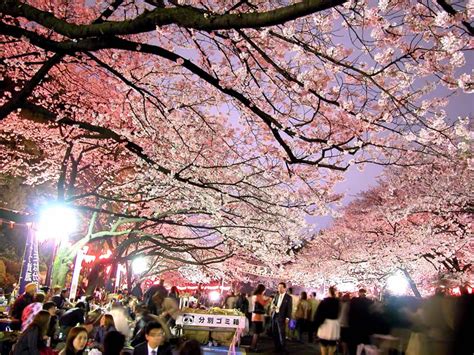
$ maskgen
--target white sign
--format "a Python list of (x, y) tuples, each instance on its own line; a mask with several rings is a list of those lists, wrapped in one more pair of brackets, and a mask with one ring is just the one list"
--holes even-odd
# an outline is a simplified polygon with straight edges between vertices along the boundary
[(246, 328), (246, 317), (242, 316), (213, 315), (205, 314), (185, 313), (177, 317), (176, 324), (184, 326), (195, 326), (223, 328), (235, 328), (242, 329)]

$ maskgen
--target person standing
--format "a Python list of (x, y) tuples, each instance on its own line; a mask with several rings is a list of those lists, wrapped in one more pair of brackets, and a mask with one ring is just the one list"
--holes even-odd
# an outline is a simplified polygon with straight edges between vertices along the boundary
[(366, 297), (366, 290), (362, 288), (358, 292), (358, 297), (351, 298), (349, 305), (348, 320), (350, 336), (349, 345), (349, 354), (354, 355), (356, 354), (358, 344), (370, 344), (370, 338), (372, 322), (372, 318), (371, 309), (373, 302)]
[(255, 297), (254, 310), (252, 313), (252, 317), (251, 321), (253, 333), (250, 351), (257, 352), (257, 345), (259, 336), (264, 330), (265, 307), (270, 301), (270, 299), (264, 295), (265, 290), (265, 286), (263, 284), (259, 284), (253, 293)]
[(317, 329), (315, 327), (315, 316), (317, 309), (319, 305), (319, 301), (316, 297), (316, 292), (312, 292), (309, 298), (308, 302), (310, 303), (311, 311), (310, 319), (308, 323), (308, 339), (309, 343), (313, 343), (314, 339), (314, 335)]
[(176, 320), (180, 312), (179, 310), (179, 306), (175, 299), (167, 296), (163, 297), (162, 295), (157, 293), (153, 298), (156, 305), (156, 308), (162, 310), (158, 316), (163, 326), (163, 330), (165, 331), (167, 337), (171, 337), (171, 330), (175, 325)]
[(168, 292), (164, 285), (164, 279), (160, 279), (159, 284), (155, 284), (150, 287), (144, 294), (144, 301), (152, 314), (159, 315), (161, 312), (161, 310), (156, 308), (156, 305), (153, 300), (153, 297), (157, 294), (163, 299), (168, 296)]
[(328, 291), (328, 297), (321, 302), (317, 310), (315, 317), (315, 322), (317, 329), (317, 334), (320, 339), (321, 345), (321, 355), (335, 355), (337, 341), (340, 337), (340, 327), (338, 319), (339, 313), (339, 301), (336, 297), (336, 291), (335, 287), (331, 286)]
[(248, 294), (250, 295), (247, 295), (248, 305), (249, 303), (248, 309), (247, 318), (249, 322), (250, 325), (251, 323), (251, 318), (254, 310), (255, 300), (256, 296), (252, 294)]
[(307, 294), (304, 290), (300, 295), (300, 298), (297, 304), (295, 315), (296, 323), (296, 327), (298, 335), (298, 341), (303, 343), (303, 333), (308, 332), (309, 328), (309, 322), (311, 315), (311, 306), (307, 298)]
[(280, 353), (286, 353), (286, 348), (285, 333), (286, 325), (289, 321), (291, 317), (292, 311), (292, 300), (291, 296), (286, 293), (286, 285), (283, 281), (278, 284), (278, 292), (273, 301), (272, 306), (272, 332), (276, 351)]
[(240, 311), (242, 313), (247, 316), (247, 315), (249, 311), (249, 303), (245, 293), (241, 290), (238, 295), (236, 305), (236, 309)]
[(349, 344), (348, 346), (350, 340), (349, 323), (348, 319), (350, 303), (350, 293), (345, 293), (341, 298), (339, 319), (341, 330), (340, 338), (340, 342), (342, 350), (343, 355), (349, 355)]
[(299, 299), (298, 295), (294, 294), (294, 291), (292, 287), (288, 287), (288, 293), (292, 299), (292, 310), (290, 322), (287, 325), (287, 339), (292, 339), (290, 340), (296, 341), (297, 337), (297, 329), (296, 324), (297, 326), (296, 317), (296, 311), (299, 300)]
[(179, 304), (180, 301), (179, 296), (179, 291), (177, 287), (176, 286), (172, 286), (169, 293), (169, 297), (174, 299)]
[(223, 305), (225, 309), (235, 309), (236, 307), (237, 297), (234, 292), (235, 291), (231, 290), (229, 295), (226, 298)]

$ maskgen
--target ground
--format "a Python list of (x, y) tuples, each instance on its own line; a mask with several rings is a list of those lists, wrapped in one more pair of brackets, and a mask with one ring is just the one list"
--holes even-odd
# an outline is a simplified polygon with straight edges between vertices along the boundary
[[(306, 343), (302, 344), (298, 342), (294, 341), (288, 341), (287, 346), (288, 354), (309, 355), (320, 355), (319, 345), (315, 344), (310, 344)], [(262, 355), (270, 355), (275, 354), (274, 350), (273, 341), (270, 337), (263, 335), (259, 343), (259, 349), (262, 351), (258, 353), (249, 352), (249, 346), (245, 344), (245, 339), (239, 350), (236, 354), (249, 354), (253, 355), (257, 354)], [(203, 348), (204, 354), (218, 354), (227, 353), (228, 349), (227, 347), (207, 347), (207, 346)]]

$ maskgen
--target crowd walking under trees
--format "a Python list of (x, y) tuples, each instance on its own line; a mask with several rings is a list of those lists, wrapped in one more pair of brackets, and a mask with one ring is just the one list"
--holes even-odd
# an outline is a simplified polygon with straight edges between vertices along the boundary
[[(449, 295), (446, 288), (438, 287), (435, 294), (424, 299), (406, 296), (385, 295), (375, 297), (362, 288), (355, 292), (340, 293), (335, 286), (328, 287), (327, 296), (320, 297), (314, 292), (309, 293), (303, 290), (293, 298), (289, 293), (286, 283), (280, 281), (270, 293), (265, 285), (259, 283), (252, 293), (238, 292), (241, 302), (230, 302), (239, 299), (232, 290), (217, 301), (197, 289), (193, 295), (186, 295), (189, 307), (199, 309), (218, 306), (235, 309), (252, 321), (243, 339), (249, 337), (247, 350), (251, 353), (259, 353), (263, 350), (281, 354), (288, 353), (292, 343), (304, 344), (314, 354), (331, 355), (337, 354), (355, 355), (365, 351), (390, 351), (394, 354), (425, 355), (469, 355), (474, 349), (473, 331), (474, 295), (470, 286), (462, 287), (460, 296)], [(138, 298), (125, 291), (109, 294), (97, 292), (94, 297), (79, 296), (74, 302), (57, 307), (54, 301), (59, 295), (38, 293), (35, 284), (28, 284), (25, 293), (11, 300), (11, 315), (15, 314), (22, 330), (12, 349), (13, 355), (32, 354), (82, 354), (86, 351), (92, 354), (117, 355), (123, 354), (148, 355), (147, 349), (154, 349), (154, 354), (189, 353), (193, 347), (199, 349), (199, 343), (190, 343), (176, 333), (175, 319), (182, 311), (179, 307), (181, 296), (176, 286), (165, 288), (163, 280), (145, 290), (143, 298)], [(262, 341), (272, 337), (274, 346), (270, 349), (261, 347)], [(28, 317), (18, 316), (20, 306)], [(125, 321), (126, 327), (122, 329), (115, 324)], [(2, 355), (6, 351), (3, 344)], [(296, 307), (292, 304), (295, 297)]]

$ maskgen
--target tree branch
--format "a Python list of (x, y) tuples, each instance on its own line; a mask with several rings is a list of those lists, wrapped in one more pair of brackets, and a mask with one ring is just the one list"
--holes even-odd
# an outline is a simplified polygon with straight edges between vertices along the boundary
[(291, 5), (264, 12), (227, 14), (216, 14), (188, 6), (169, 8), (157, 8), (150, 12), (146, 12), (132, 20), (98, 23), (86, 25), (77, 25), (56, 17), (52, 14), (16, 0), (5, 0), (0, 3), (0, 12), (14, 17), (22, 17), (35, 22), (45, 27), (70, 38), (80, 38), (136, 34), (152, 31), (158, 26), (164, 26), (172, 24), (193, 29), (207, 31), (263, 27), (278, 25), (290, 21), (343, 4), (347, 0), (307, 0)]

